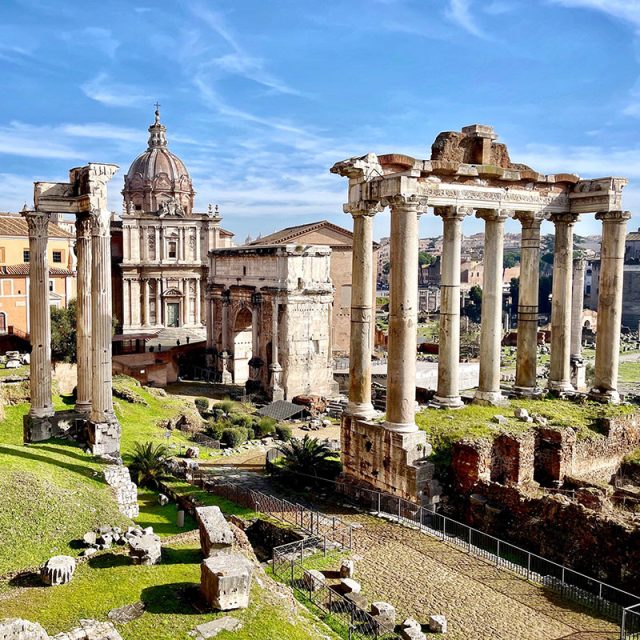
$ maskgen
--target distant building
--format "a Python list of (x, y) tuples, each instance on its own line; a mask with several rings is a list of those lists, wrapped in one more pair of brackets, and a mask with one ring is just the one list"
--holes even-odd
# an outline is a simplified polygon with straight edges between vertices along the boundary
[[(23, 336), (29, 334), (30, 328), (28, 309), (29, 275), (29, 244), (27, 223), (18, 213), (0, 213), (0, 334), (11, 332)], [(76, 297), (75, 256), (73, 252), (75, 237), (58, 226), (54, 223), (50, 223), (48, 228), (49, 232), (48, 248), (49, 276), (49, 302), (51, 306), (66, 307), (69, 301)]]

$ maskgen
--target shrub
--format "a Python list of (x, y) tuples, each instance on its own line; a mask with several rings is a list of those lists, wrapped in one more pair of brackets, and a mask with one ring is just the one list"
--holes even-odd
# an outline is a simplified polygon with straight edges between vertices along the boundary
[(265, 416), (259, 419), (256, 425), (256, 432), (259, 437), (263, 437), (271, 435), (276, 432), (276, 421), (273, 419)]
[(205, 398), (196, 398), (194, 402), (196, 408), (202, 417), (203, 416), (208, 413), (209, 409), (209, 401)]
[(244, 414), (237, 414), (230, 417), (231, 422), (236, 426), (243, 428), (253, 427), (254, 420), (251, 416)]
[(217, 421), (214, 419), (212, 419), (207, 422), (205, 429), (205, 433), (212, 438), (220, 440), (225, 429), (230, 428), (230, 424), (225, 420), (221, 420)]
[(133, 481), (140, 486), (145, 486), (153, 488), (158, 488), (159, 484), (168, 477), (164, 468), (164, 460), (170, 455), (167, 447), (161, 444), (154, 445), (152, 442), (141, 443), (136, 441), (133, 452), (132, 461), (129, 465), (129, 469)]
[(341, 467), (340, 461), (336, 459), (336, 454), (325, 444), (321, 442), (316, 438), (311, 438), (307, 433), (302, 440), (294, 439), (278, 447), (284, 458), (282, 467), (287, 471), (294, 473), (316, 476), (324, 478), (334, 478), (340, 473)]
[(253, 426), (246, 427), (247, 433), (247, 440), (253, 440), (257, 438), (258, 437), (255, 430), (255, 425)]
[(234, 402), (228, 398), (225, 399), (217, 403), (215, 406), (216, 409), (224, 413), (225, 415), (229, 415), (235, 412), (236, 406)]
[(287, 425), (281, 424), (275, 426), (275, 431), (278, 439), (287, 442), (291, 440), (292, 436), (292, 432), (291, 428)]
[(226, 445), (231, 448), (237, 447), (242, 444), (246, 441), (247, 433), (246, 429), (235, 427), (230, 428), (225, 428), (222, 432), (221, 437), (221, 441)]

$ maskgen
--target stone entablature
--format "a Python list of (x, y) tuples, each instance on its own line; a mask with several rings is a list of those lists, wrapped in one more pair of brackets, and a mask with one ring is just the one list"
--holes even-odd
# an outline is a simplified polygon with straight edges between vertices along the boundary
[(331, 315), (333, 291), (330, 275), (330, 247), (315, 245), (271, 245), (267, 246), (248, 246), (211, 250), (209, 280), (207, 288), (207, 349), (210, 366), (218, 371), (220, 382), (243, 384), (252, 390), (265, 389), (276, 399), (289, 399), (301, 393), (331, 394), (335, 389), (332, 373), (331, 342)]

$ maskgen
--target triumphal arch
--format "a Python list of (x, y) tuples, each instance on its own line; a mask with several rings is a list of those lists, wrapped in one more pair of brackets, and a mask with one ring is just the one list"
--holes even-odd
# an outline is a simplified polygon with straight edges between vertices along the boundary
[[(91, 163), (69, 171), (69, 183), (36, 182), (34, 188), (34, 209), (21, 212), (28, 224), (30, 257), (29, 270), (29, 304), (31, 353), (30, 370), (30, 412), (25, 418), (24, 431), (25, 442), (41, 441), (63, 433), (77, 436), (87, 443), (93, 454), (98, 455), (118, 453), (120, 441), (120, 428), (114, 412), (112, 397), (112, 308), (110, 211), (107, 204), (107, 184), (119, 168), (111, 164)], [(49, 269), (47, 255), (48, 226), (52, 213), (75, 214), (77, 267), (77, 396), (74, 413), (55, 414), (52, 400), (50, 311), (49, 304)]]
[[(348, 200), (343, 209), (352, 216), (354, 225), (349, 404), (342, 425), (343, 462), (347, 476), (412, 499), (420, 498), (425, 465), (420, 463), (429, 452), (425, 434), (415, 424), (415, 371), (418, 295), (418, 218), (429, 211), (443, 224), (438, 382), (434, 402), (444, 408), (462, 406), (459, 387), (461, 224), (471, 214), (485, 221), (483, 300), (481, 327), (480, 381), (473, 401), (485, 404), (503, 403), (500, 380), (502, 281), (504, 222), (511, 216), (522, 224), (521, 271), (518, 317), (517, 370), (514, 394), (534, 397), (540, 393), (536, 375), (540, 230), (542, 219), (550, 220), (555, 228), (552, 303), (551, 357), (548, 390), (560, 394), (572, 391), (570, 355), (573, 245), (573, 228), (580, 215), (594, 214), (603, 224), (595, 382), (589, 396), (600, 401), (619, 402), (617, 382), (621, 319), (624, 245), (629, 212), (622, 210), (622, 190), (628, 180), (616, 176), (586, 180), (569, 173), (546, 175), (511, 161), (506, 145), (498, 143), (492, 127), (472, 124), (458, 132), (441, 132), (433, 144), (429, 160), (418, 159), (401, 154), (367, 155), (336, 163), (330, 170), (349, 179)], [(373, 217), (387, 206), (391, 211), (391, 268), (386, 423), (372, 422), (374, 413), (371, 401), (371, 326), (374, 316), (371, 292)]]

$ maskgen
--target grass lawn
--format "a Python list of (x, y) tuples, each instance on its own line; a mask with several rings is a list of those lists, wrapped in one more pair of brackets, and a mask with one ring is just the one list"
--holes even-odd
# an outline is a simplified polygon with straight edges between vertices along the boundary
[[(538, 414), (546, 418), (552, 426), (576, 428), (578, 438), (588, 439), (602, 437), (598, 427), (598, 418), (624, 415), (638, 410), (639, 407), (607, 405), (591, 402), (579, 404), (564, 400), (550, 398), (539, 400), (511, 400), (506, 407), (489, 407), (474, 405), (468, 405), (456, 410), (424, 409), (416, 415), (417, 425), (426, 432), (433, 447), (435, 457), (444, 463), (448, 461), (451, 447), (454, 441), (462, 438), (487, 439), (504, 431), (521, 432), (531, 428), (530, 424), (519, 421), (513, 416), (514, 408), (526, 408), (530, 414)], [(491, 420), (498, 413), (508, 419), (508, 425), (499, 425)]]
[(4, 367), (0, 368), (0, 378), (4, 378), (14, 376), (20, 376), (20, 377), (29, 375), (29, 365), (23, 365), (19, 367), (14, 369), (8, 369)]
[[(199, 595), (201, 552), (196, 542), (164, 546), (162, 561), (159, 565), (149, 567), (132, 565), (125, 555), (110, 553), (98, 555), (79, 566), (71, 583), (60, 587), (29, 587), (16, 591), (15, 597), (0, 599), (0, 617), (21, 617), (41, 623), (50, 634), (70, 629), (82, 618), (107, 619), (108, 610), (141, 601), (146, 605), (146, 611), (139, 619), (116, 626), (125, 640), (189, 640), (189, 633), (196, 625), (224, 616), (226, 612), (208, 612)], [(273, 584), (264, 574), (256, 571), (249, 609), (231, 612), (233, 616), (242, 620), (244, 626), (232, 635), (235, 640), (303, 640), (335, 637), (308, 614), (277, 593)]]
[(640, 383), (640, 362), (626, 362), (622, 361), (624, 362), (620, 362), (619, 369), (619, 381), (626, 383)]

